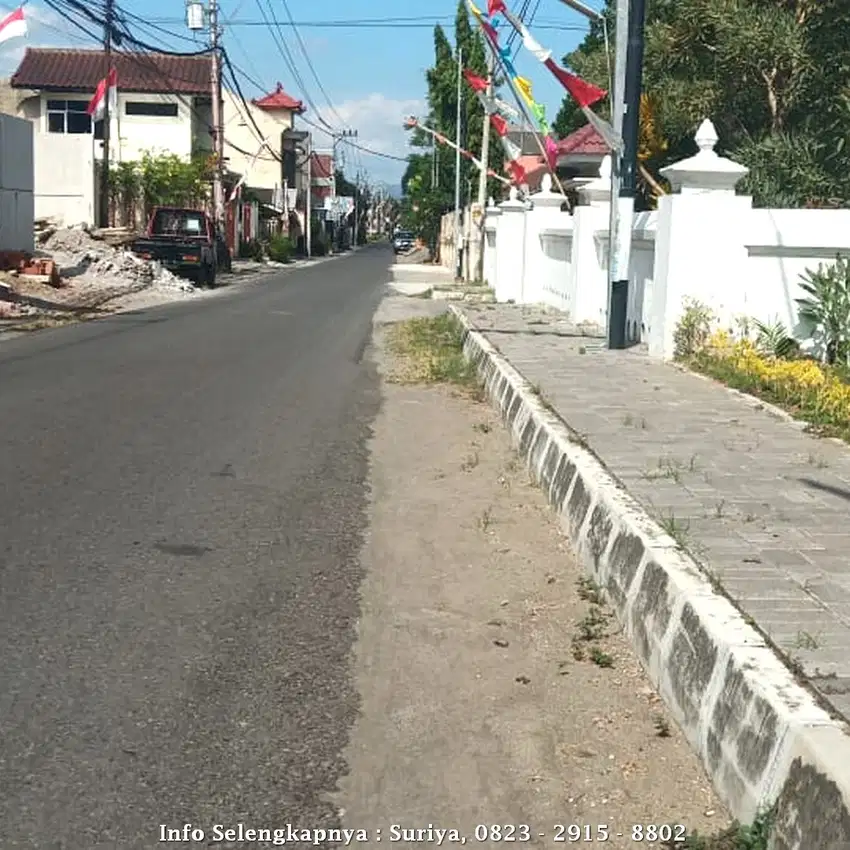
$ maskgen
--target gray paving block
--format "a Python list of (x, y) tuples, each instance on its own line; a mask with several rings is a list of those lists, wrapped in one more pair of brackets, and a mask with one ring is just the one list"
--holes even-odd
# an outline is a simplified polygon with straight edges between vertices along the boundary
[[(817, 439), (768, 412), (760, 403), (731, 392), (717, 384), (632, 351), (590, 351), (587, 338), (530, 333), (543, 328), (536, 322), (555, 320), (544, 311), (497, 304), (493, 310), (465, 309), (471, 319), (515, 332), (489, 335), (504, 356), (511, 360), (571, 427), (583, 435), (594, 452), (651, 515), (676, 518), (687, 525), (687, 547), (721, 582), (735, 602), (758, 622), (792, 629), (795, 621), (813, 629), (820, 621), (825, 634), (835, 624), (850, 623), (850, 453), (843, 445)], [(563, 321), (557, 326), (567, 334), (578, 331)], [(845, 652), (850, 659), (850, 639)]]

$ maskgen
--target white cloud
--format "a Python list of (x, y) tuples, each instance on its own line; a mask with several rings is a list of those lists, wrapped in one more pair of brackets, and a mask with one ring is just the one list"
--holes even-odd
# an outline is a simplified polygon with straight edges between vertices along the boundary
[[(416, 99), (397, 99), (389, 98), (380, 93), (372, 93), (363, 98), (351, 99), (335, 105), (335, 114), (326, 108), (320, 110), (326, 121), (335, 126), (341, 118), (346, 127), (358, 130), (358, 136), (354, 141), (361, 146), (377, 152), (404, 158), (410, 151), (407, 143), (408, 134), (403, 125), (405, 118), (413, 114), (418, 116), (425, 107), (424, 101)], [(394, 184), (398, 183), (405, 168), (405, 163), (372, 156), (347, 145), (339, 145), (338, 150), (345, 158), (347, 172), (351, 177), (360, 163), (374, 179)], [(314, 146), (329, 148), (333, 145), (329, 134), (314, 130)], [(306, 116), (316, 122), (316, 117), (308, 112)]]

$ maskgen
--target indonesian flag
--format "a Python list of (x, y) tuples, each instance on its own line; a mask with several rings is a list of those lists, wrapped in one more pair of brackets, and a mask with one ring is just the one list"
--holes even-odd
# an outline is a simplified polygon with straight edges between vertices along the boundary
[(12, 38), (23, 37), (27, 35), (27, 24), (24, 16), (23, 5), (17, 9), (5, 16), (0, 23), (0, 43), (4, 42)]
[(103, 120), (108, 101), (110, 114), (115, 114), (117, 111), (117, 72), (115, 68), (112, 68), (104, 79), (99, 82), (95, 93), (87, 108), (87, 113), (96, 121)]

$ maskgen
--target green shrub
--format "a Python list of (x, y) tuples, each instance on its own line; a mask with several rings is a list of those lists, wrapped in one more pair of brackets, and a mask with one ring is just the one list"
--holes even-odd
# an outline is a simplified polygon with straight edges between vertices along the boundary
[(318, 257), (326, 256), (328, 252), (328, 243), (322, 236), (321, 238), (314, 240), (311, 245), (312, 255)]
[(251, 259), (257, 261), (262, 261), (264, 257), (264, 249), (262, 244), (257, 240), (247, 240), (240, 242), (239, 248), (239, 257), (242, 259)]
[(286, 263), (290, 261), (294, 252), (294, 247), (292, 242), (287, 236), (281, 235), (275, 235), (270, 241), (268, 247), (268, 254), (270, 259), (275, 262)]

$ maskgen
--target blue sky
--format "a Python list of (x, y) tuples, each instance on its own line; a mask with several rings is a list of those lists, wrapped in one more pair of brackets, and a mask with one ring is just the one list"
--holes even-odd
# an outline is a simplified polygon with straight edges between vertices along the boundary
[[(423, 112), (425, 89), (424, 73), (433, 60), (433, 24), (440, 22), (452, 39), (456, 0), (434, 0), (426, 4), (395, 0), (275, 0), (220, 0), (225, 44), (236, 68), (246, 75), (240, 80), (247, 97), (262, 93), (248, 78), (270, 91), (279, 80), (287, 92), (312, 104), (304, 117), (321, 124), (316, 111), (329, 125), (357, 128), (360, 145), (404, 158), (407, 151), (402, 122), (405, 116)], [(118, 6), (133, 16), (130, 27), (137, 38), (174, 50), (195, 50), (184, 22), (184, 0), (117, 0)], [(557, 0), (530, 0), (528, 11), (536, 10), (530, 28), (537, 40), (560, 58), (583, 38), (587, 21)], [(34, 0), (25, 7), (30, 21), (29, 46), (94, 46), (90, 39), (52, 10)], [(562, 90), (547, 70), (520, 48), (515, 61), (518, 71), (533, 82), (535, 96), (553, 120), (561, 101)], [(374, 180), (397, 184), (405, 164), (346, 148), (346, 173), (363, 170)], [(19, 62), (26, 44), (11, 41), (0, 45), (0, 75), (9, 75)], [(385, 26), (340, 26), (340, 22), (389, 20)], [(281, 23), (281, 37), (266, 25), (264, 15)], [(303, 42), (304, 51), (289, 22), (287, 6)], [(289, 67), (284, 44), (301, 79), (297, 80)], [(330, 140), (317, 132), (316, 146), (328, 145)], [(516, 11), (524, 5), (520, 0), (508, 0)], [(315, 70), (315, 77), (305, 58), (305, 50)], [(8, 11), (11, 7), (7, 0), (0, 8)]]

